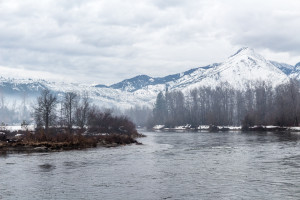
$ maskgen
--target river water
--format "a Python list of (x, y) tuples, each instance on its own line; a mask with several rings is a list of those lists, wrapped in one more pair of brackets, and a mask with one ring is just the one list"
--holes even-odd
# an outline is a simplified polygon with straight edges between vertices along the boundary
[(133, 199), (149, 199), (153, 200), (166, 199), (286, 199), (300, 199), (300, 134), (294, 133), (246, 133), (236, 132), (218, 133), (196, 132), (144, 132), (148, 137), (139, 139), (144, 145), (132, 145), (113, 148), (97, 148), (77, 151), (70, 151), (47, 153), (15, 154), (8, 154), (0, 157), (0, 199), (26, 199), (30, 200), (37, 199)]

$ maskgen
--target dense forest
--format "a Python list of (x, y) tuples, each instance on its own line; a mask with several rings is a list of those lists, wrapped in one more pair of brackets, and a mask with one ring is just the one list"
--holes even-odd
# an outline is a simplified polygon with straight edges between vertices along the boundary
[(245, 125), (249, 126), (256, 125), (299, 126), (300, 112), (299, 113), (300, 104), (300, 88), (299, 81), (292, 79), (288, 83), (280, 85), (274, 88), (270, 84), (263, 81), (247, 84), (244, 90), (236, 90), (227, 83), (220, 83), (216, 88), (208, 87), (202, 87), (191, 90), (188, 94), (184, 94), (180, 91), (164, 92), (160, 92), (157, 96), (152, 115), (148, 122), (148, 126), (150, 127), (156, 124), (163, 124), (168, 127), (172, 127), (180, 125), (190, 124), (194, 127), (201, 125), (208, 125), (210, 124), (222, 126), (233, 125)]
[(128, 117), (131, 120), (139, 127), (145, 127), (148, 125), (150, 118), (151, 120), (153, 116), (153, 112), (152, 108), (150, 108), (146, 106), (141, 106), (135, 105), (137, 106), (132, 107), (129, 109), (127, 109), (122, 112), (123, 111), (116, 112), (116, 110), (114, 110), (114, 112), (115, 114), (124, 115)]

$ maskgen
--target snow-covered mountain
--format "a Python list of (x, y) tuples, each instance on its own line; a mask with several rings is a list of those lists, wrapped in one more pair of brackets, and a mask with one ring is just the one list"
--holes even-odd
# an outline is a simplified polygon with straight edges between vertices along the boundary
[(70, 91), (80, 93), (87, 91), (96, 104), (106, 107), (111, 107), (116, 106), (120, 108), (128, 108), (135, 105), (145, 105), (149, 106), (153, 105), (157, 92), (164, 91), (167, 86), (171, 90), (180, 90), (186, 92), (194, 88), (201, 86), (209, 86), (213, 87), (222, 82), (227, 82), (236, 89), (243, 89), (247, 83), (262, 80), (270, 83), (274, 86), (286, 82), (290, 78), (296, 78), (300, 80), (300, 63), (294, 66), (288, 64), (267, 60), (250, 48), (242, 48), (222, 63), (217, 63), (202, 67), (194, 68), (185, 72), (157, 78), (152, 77), (145, 75), (140, 75), (109, 86), (103, 85), (92, 85), (57, 82), (52, 82), (43, 80), (21, 79), (9, 79), (1, 76), (0, 71), (0, 92), (6, 96), (21, 96), (26, 94), (30, 97), (36, 97), (42, 89), (47, 88), (58, 94)]

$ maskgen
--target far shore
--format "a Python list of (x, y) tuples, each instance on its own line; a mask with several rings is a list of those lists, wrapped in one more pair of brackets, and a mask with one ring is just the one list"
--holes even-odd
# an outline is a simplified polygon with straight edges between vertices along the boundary
[(224, 126), (206, 125), (202, 125), (195, 127), (190, 126), (192, 125), (186, 124), (188, 125), (180, 126), (176, 126), (171, 128), (167, 127), (164, 125), (155, 125), (152, 129), (152, 130), (157, 131), (208, 131), (212, 132), (219, 131), (223, 132), (228, 131), (283, 131), (296, 132), (300, 132), (300, 127), (285, 127), (269, 125), (267, 126), (258, 125), (246, 127), (238, 126)]

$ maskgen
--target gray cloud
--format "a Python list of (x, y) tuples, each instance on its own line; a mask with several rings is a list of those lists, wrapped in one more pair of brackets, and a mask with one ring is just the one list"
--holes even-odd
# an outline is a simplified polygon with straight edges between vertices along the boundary
[[(281, 1), (244, 1), (230, 0), (226, 1), (216, 0), (191, 0), (187, 1), (175, 0), (105, 0), (101, 1), (91, 0), (72, 1), (68, 0), (47, 0), (43, 1), (25, 0), (21, 1), (12, 0), (10, 1), (0, 1), (0, 65), (8, 67), (49, 72), (58, 76), (65, 76), (69, 79), (91, 83), (95, 82), (109, 84), (140, 74), (146, 74), (154, 76), (160, 76), (183, 71), (195, 67), (222, 61), (241, 46), (249, 46), (263, 53), (268, 48), (270, 59), (287, 62), (292, 64), (300, 60), (300, 40), (298, 36), (300, 32), (299, 24), (300, 20), (299, 9), (300, 4), (297, 0)], [(287, 53), (289, 57), (277, 57), (279, 53)]]
[(287, 52), (299, 54), (300, 52), (300, 38), (296, 36), (300, 34), (300, 27), (297, 25), (300, 21), (300, 12), (299, 14), (300, 5), (299, 1), (272, 1), (268, 0), (263, 2), (254, 0), (246, 2), (242, 1), (229, 8), (223, 14), (223, 18), (227, 22), (224, 28), (230, 36), (230, 40), (233, 44), (242, 45), (248, 45), (254, 48), (259, 48), (263, 49), (266, 48), (276, 52)]

